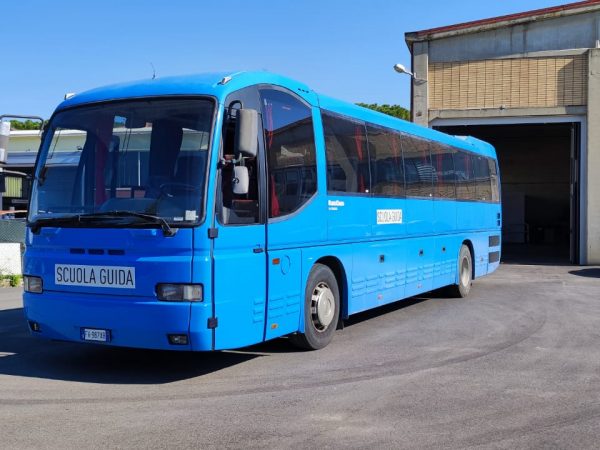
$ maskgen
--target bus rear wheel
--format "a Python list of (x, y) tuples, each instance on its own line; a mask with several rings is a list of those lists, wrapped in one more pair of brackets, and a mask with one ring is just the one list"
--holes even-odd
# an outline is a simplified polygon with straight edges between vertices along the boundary
[(460, 250), (458, 260), (458, 284), (453, 285), (448, 287), (448, 292), (450, 296), (457, 298), (462, 298), (467, 297), (470, 291), (472, 283), (473, 264), (471, 252), (467, 245), (463, 244)]
[(295, 334), (290, 337), (291, 342), (296, 346), (303, 349), (312, 350), (321, 349), (330, 343), (337, 327), (339, 317), (340, 305), (339, 289), (336, 277), (327, 265), (315, 264), (309, 275), (305, 292), (304, 315), (304, 332)]

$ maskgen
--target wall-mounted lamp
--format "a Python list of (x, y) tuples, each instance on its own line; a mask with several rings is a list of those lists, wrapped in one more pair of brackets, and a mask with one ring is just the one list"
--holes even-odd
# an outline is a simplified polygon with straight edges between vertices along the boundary
[(402, 74), (406, 74), (410, 76), (417, 82), (427, 82), (427, 80), (418, 78), (417, 77), (416, 75), (407, 69), (406, 69), (404, 65), (400, 64), (395, 64), (393, 67), (396, 72)]

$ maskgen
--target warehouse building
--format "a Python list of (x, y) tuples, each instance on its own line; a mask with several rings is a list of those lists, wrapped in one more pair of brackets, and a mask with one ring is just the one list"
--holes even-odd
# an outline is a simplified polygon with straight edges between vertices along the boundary
[(556, 7), (408, 33), (404, 36), (412, 55), (412, 115), (415, 122), (453, 134), (476, 136), (493, 144), (497, 150), (502, 177), (503, 205), (503, 236), (506, 250), (545, 256), (551, 260), (587, 264), (600, 264), (600, 0), (589, 0)]

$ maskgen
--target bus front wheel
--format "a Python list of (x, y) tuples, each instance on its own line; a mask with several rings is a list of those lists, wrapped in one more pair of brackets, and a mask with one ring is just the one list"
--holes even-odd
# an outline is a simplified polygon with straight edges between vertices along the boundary
[(448, 292), (452, 297), (461, 298), (467, 297), (470, 291), (472, 283), (472, 276), (473, 270), (472, 266), (473, 262), (470, 250), (467, 245), (463, 244), (460, 250), (458, 260), (458, 284), (453, 285), (448, 287)]
[(339, 287), (335, 276), (328, 266), (316, 263), (309, 274), (305, 292), (304, 315), (304, 333), (298, 332), (290, 337), (292, 343), (296, 346), (304, 349), (315, 350), (322, 348), (330, 343), (336, 330), (339, 317), (340, 305)]

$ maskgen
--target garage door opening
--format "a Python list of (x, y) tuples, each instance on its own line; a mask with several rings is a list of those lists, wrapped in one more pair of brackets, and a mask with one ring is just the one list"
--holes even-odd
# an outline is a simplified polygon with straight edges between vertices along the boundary
[(580, 127), (578, 123), (553, 123), (549, 124), (441, 126), (435, 128), (446, 133), (457, 135), (470, 135), (489, 142), (496, 148), (501, 173), (503, 218), (503, 261), (541, 263), (579, 263), (578, 229), (579, 217), (577, 192)]

